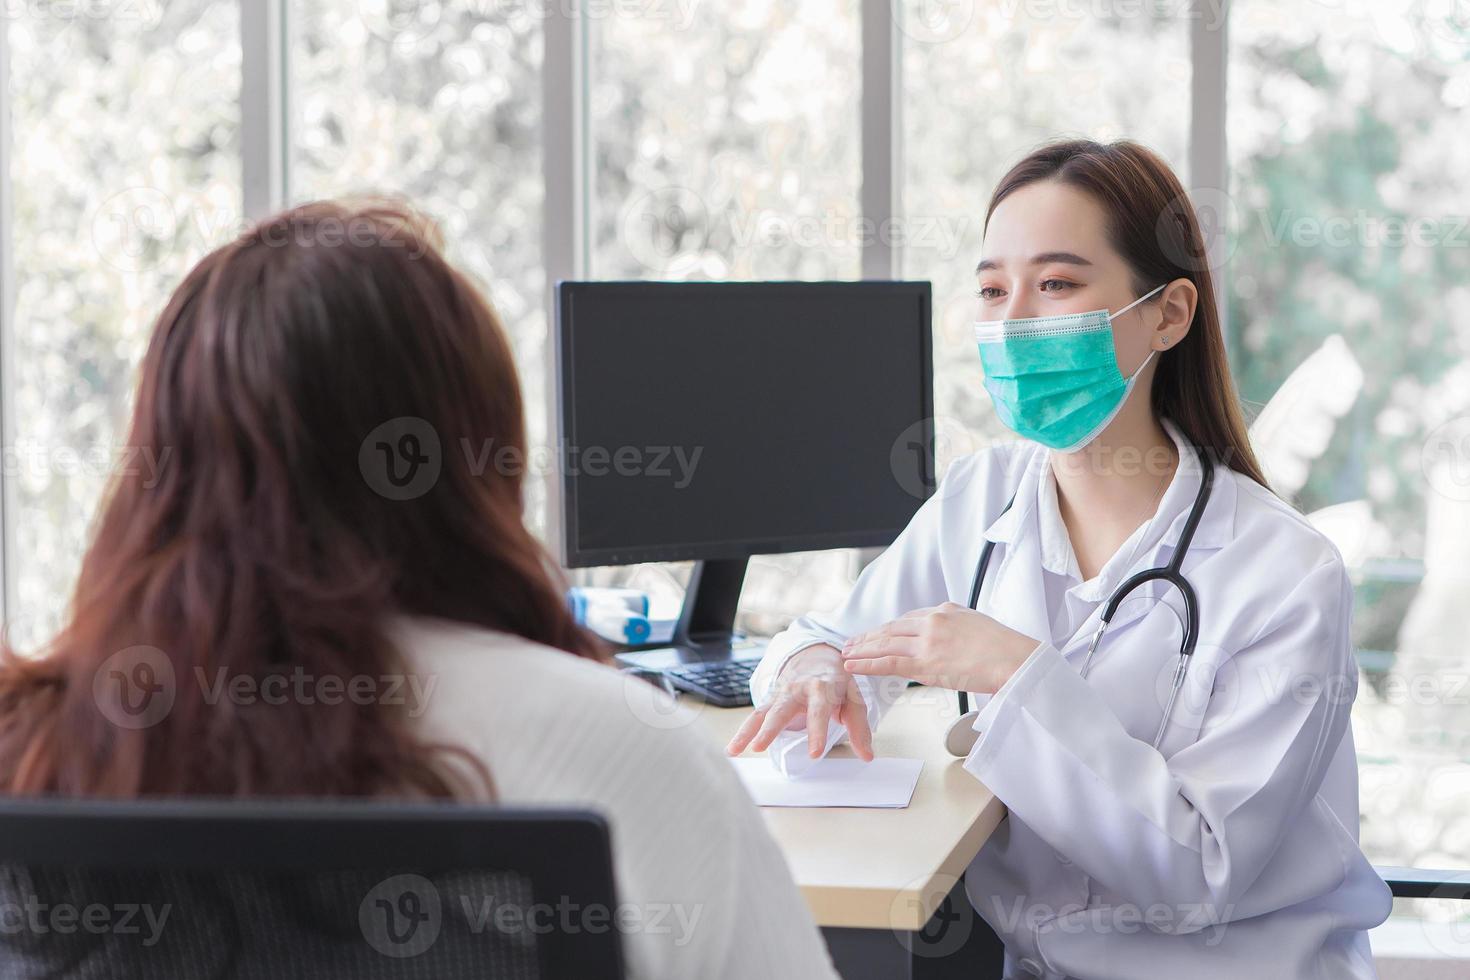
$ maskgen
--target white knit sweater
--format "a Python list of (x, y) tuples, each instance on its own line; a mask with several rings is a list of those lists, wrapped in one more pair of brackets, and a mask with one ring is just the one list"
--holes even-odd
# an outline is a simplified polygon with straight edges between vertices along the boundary
[(625, 959), (632, 980), (835, 979), (825, 946), (777, 848), (726, 758), (694, 728), (698, 719), (640, 680), (626, 677), (615, 670), (515, 636), (432, 620), (399, 620), (394, 636), (418, 681), (421, 732), (426, 738), (467, 748), (483, 762), (493, 778), (499, 803), (582, 806), (603, 813), (611, 827), (619, 904), (634, 906), (642, 926), (622, 934)]

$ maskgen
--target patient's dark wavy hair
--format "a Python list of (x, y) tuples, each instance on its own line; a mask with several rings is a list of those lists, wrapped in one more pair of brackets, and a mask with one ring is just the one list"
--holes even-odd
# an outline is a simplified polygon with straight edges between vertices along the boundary
[[(512, 633), (580, 656), (603, 659), (606, 650), (569, 615), (556, 565), (523, 523), (522, 472), (475, 464), (483, 446), (505, 451), (496, 459), (526, 459), (522, 393), (506, 333), (480, 292), (441, 256), (433, 228), (401, 203), (312, 203), (272, 217), (200, 261), (173, 294), (155, 327), (142, 369), (127, 443), (164, 462), (159, 475), (121, 470), (112, 477), (62, 631), (33, 658), (6, 648), (0, 658), (0, 788), (9, 793), (131, 798), (148, 795), (449, 797), (490, 791), (489, 774), (454, 747), (429, 744), (415, 732), (408, 704), (386, 704), (387, 697), (252, 699), (210, 696), (215, 677), (341, 679), (403, 675), (409, 667), (391, 641), (391, 619), (402, 613)], [(438, 438), (439, 475), (427, 487), (401, 486), (407, 455), (392, 474), (380, 467), (379, 451), (391, 446), (431, 460), (429, 432)], [(172, 673), (173, 706), (146, 726), (117, 713), (141, 694), (120, 681), (160, 682)]]

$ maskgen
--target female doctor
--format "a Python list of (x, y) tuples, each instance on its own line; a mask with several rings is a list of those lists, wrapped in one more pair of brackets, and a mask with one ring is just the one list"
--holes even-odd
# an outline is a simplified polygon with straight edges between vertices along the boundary
[(1007, 806), (1008, 815), (967, 870), (967, 895), (1006, 944), (1006, 977), (1100, 979), (1374, 978), (1366, 930), (1387, 918), (1391, 894), (1359, 849), (1356, 757), (1348, 721), (1358, 676), (1348, 634), (1353, 591), (1334, 546), (1267, 487), (1248, 441), (1227, 362), (1200, 230), (1178, 179), (1158, 157), (1138, 144), (1071, 141), (1044, 146), (1012, 167), (990, 199), (977, 278), (979, 344), (985, 384), (1001, 421), (1023, 438), (956, 460), (895, 543), (865, 569), (845, 603), (831, 613), (802, 616), (775, 639), (752, 681), (756, 709), (731, 742), (728, 751), (764, 750), (785, 731), (804, 731), (811, 758), (846, 737), (861, 758), (872, 759), (871, 732), (909, 680), (972, 693), (981, 704), (965, 766)]

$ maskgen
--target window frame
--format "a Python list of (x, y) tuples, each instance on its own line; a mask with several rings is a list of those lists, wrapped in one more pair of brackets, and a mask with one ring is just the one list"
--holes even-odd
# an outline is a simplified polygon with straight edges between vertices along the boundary
[(246, 221), (258, 221), (285, 206), (290, 199), (290, 160), (292, 121), (288, 110), (291, 81), (291, 36), (290, 0), (239, 0), (241, 23), (241, 94), (242, 212)]
[[(15, 288), (12, 239), (13, 229), (11, 170), (12, 123), (10, 95), (9, 19), (0, 18), (0, 443), (7, 457), (15, 445), (13, 364)], [(8, 465), (0, 466), (0, 616), (8, 623), (11, 611), (17, 608), (15, 578), (16, 561), (15, 546), (16, 483)]]

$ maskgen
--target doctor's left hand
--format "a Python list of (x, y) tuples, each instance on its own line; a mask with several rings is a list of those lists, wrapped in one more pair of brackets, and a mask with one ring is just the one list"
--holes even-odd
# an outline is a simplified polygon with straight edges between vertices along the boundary
[(896, 675), (928, 685), (980, 693), (995, 693), (1039, 645), (1038, 641), (1005, 626), (987, 615), (950, 601), (938, 606), (916, 609), (880, 627), (850, 637), (842, 649), (844, 668), (852, 674)]

